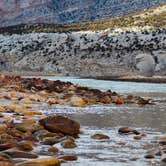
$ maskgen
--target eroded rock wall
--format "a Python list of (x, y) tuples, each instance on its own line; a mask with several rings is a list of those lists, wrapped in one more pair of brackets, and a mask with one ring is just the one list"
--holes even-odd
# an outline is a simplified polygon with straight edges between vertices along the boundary
[(96, 32), (83, 32), (61, 33), (35, 33), (20, 35), (0, 35), (0, 70), (37, 71), (43, 71), (78, 76), (110, 76), (128, 74), (140, 74), (149, 76), (156, 75), (166, 75), (166, 29), (151, 30), (149, 29), (142, 29), (132, 28), (134, 29), (126, 30), (119, 29), (112, 31), (109, 30)]

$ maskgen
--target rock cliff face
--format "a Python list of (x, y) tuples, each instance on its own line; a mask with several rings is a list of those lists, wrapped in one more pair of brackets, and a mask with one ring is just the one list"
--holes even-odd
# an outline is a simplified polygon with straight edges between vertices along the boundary
[(108, 76), (128, 74), (141, 74), (149, 76), (156, 74), (162, 75), (166, 75), (166, 29), (151, 30), (147, 28), (138, 29), (136, 28), (132, 28), (123, 30), (125, 29), (108, 30), (96, 32), (87, 32), (53, 33), (33, 33), (21, 35), (16, 34), (10, 35), (0, 35), (0, 70), (42, 71), (66, 74), (68, 75), (89, 76)]
[(124, 15), (138, 11), (166, 2), (166, 0), (9, 0), (11, 1), (5, 0), (0, 0), (0, 25), (3, 26), (15, 25), (23, 23), (56, 23), (61, 24), (74, 22), (87, 21), (92, 21), (98, 19), (107, 18), (111, 18), (111, 17)]

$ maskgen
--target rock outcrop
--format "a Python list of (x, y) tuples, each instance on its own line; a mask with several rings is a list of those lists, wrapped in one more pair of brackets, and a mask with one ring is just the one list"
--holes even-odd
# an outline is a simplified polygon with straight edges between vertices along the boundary
[(161, 4), (166, 2), (165, 0), (127, 0), (83, 0), (85, 1), (79, 0), (65, 0), (61, 1), (57, 0), (9, 0), (11, 1), (4, 0), (0, 0), (0, 25), (3, 26), (15, 25), (23, 23), (56, 23), (60, 24), (76, 22), (87, 21), (92, 21), (98, 19), (115, 17), (116, 16), (121, 16), (148, 8), (154, 6)]
[(152, 29), (148, 28), (133, 28), (110, 30), (94, 32), (89, 31), (83, 32), (53, 33), (33, 33), (21, 35), (16, 34), (10, 35), (0, 35), (0, 70), (31, 71), (41, 71), (59, 73), (66, 75), (83, 76), (85, 77), (90, 76), (111, 76), (129, 74), (140, 74), (149, 76), (156, 75), (166, 75), (166, 29)]

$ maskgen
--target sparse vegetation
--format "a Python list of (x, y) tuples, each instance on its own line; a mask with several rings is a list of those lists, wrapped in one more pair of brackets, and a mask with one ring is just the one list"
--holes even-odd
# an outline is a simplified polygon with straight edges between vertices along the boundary
[[(4, 33), (11, 34), (15, 33), (17, 34), (21, 33), (44, 32), (48, 33), (53, 32), (62, 32), (81, 31), (89, 31), (87, 30), (95, 31), (108, 29), (108, 28), (112, 29), (119, 28), (128, 27), (139, 26), (137, 27), (151, 26), (156, 28), (160, 28), (166, 27), (166, 5), (162, 5), (160, 6), (155, 8), (151, 8), (134, 14), (123, 17), (121, 17), (110, 19), (106, 19), (100, 20), (93, 22), (89, 22), (73, 24), (62, 25), (48, 24), (31, 24), (27, 25), (24, 24), (13, 26), (8, 27), (0, 28), (0, 33)], [(156, 12), (156, 11), (160, 11), (161, 12)], [(159, 9), (162, 8), (162, 10)]]

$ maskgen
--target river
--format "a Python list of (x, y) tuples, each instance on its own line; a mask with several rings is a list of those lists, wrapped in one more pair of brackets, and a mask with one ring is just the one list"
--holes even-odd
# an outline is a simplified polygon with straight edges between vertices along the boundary
[[(54, 80), (69, 81), (73, 83), (78, 84), (82, 86), (86, 86), (103, 90), (108, 90), (115, 91), (119, 93), (128, 94), (139, 95), (151, 98), (155, 101), (155, 105), (147, 105), (142, 107), (134, 104), (130, 105), (125, 105), (119, 106), (111, 104), (112, 105), (106, 105), (92, 106), (84, 108), (77, 108), (66, 106), (55, 106), (51, 109), (47, 110), (41, 110), (46, 114), (55, 114), (66, 115), (81, 123), (83, 133), (77, 141), (78, 148), (68, 150), (62, 149), (68, 154), (74, 154), (78, 156), (78, 161), (64, 164), (62, 165), (67, 166), (149, 166), (154, 165), (156, 166), (161, 165), (160, 161), (162, 157), (155, 157), (155, 159), (148, 160), (143, 157), (150, 150), (157, 150), (158, 148), (153, 143), (154, 137), (162, 135), (166, 132), (166, 84), (139, 83), (108, 81), (89, 79), (81, 79), (73, 77), (40, 77), (45, 79)], [(118, 134), (119, 127), (123, 127), (125, 126), (133, 127), (138, 130), (147, 133), (147, 137), (145, 137), (141, 140), (137, 140), (133, 139), (133, 135), (122, 136)], [(107, 134), (111, 138), (106, 141), (98, 141), (91, 139), (91, 135), (96, 133), (100, 133)]]

